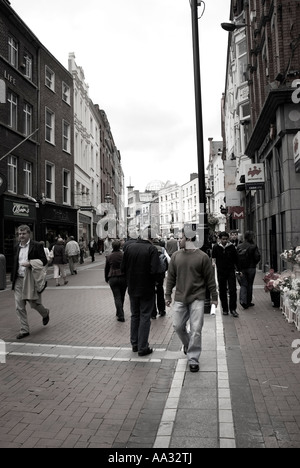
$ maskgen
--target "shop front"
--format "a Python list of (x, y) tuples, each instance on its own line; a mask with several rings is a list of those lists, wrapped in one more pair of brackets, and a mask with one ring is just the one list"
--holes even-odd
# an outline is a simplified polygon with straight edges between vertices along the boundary
[(47, 203), (44, 205), (40, 203), (37, 209), (37, 217), (38, 221), (37, 232), (37, 239), (44, 241), (47, 247), (53, 245), (56, 237), (60, 236), (64, 239), (68, 239), (68, 237), (73, 236), (77, 239), (77, 210), (71, 207), (67, 207), (54, 204)]

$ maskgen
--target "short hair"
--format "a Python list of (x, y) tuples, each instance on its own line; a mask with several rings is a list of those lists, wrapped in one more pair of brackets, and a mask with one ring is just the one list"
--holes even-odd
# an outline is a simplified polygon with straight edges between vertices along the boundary
[(246, 231), (244, 235), (244, 240), (250, 243), (253, 243), (254, 245), (254, 239), (255, 235), (253, 231)]
[(220, 232), (218, 237), (221, 239), (223, 237), (229, 238), (229, 234), (225, 231), (221, 232)]
[(26, 231), (27, 233), (31, 233), (31, 230), (29, 226), (27, 225), (22, 225), (18, 227), (18, 232), (21, 231)]
[(119, 251), (121, 246), (121, 244), (119, 240), (114, 240), (112, 243), (112, 247), (113, 251)]

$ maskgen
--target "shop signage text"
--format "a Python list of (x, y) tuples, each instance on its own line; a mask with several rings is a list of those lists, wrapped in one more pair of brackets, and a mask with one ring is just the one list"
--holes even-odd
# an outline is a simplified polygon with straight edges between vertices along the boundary
[(15, 86), (16, 86), (16, 78), (15, 78), (11, 75), (5, 70), (4, 71), (4, 78), (8, 81)]

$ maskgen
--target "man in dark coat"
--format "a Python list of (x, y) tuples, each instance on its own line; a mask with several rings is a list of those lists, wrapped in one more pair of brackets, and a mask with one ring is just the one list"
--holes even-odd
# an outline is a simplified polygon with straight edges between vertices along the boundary
[[(223, 315), (228, 315), (229, 310), (233, 317), (238, 317), (238, 314), (236, 310), (237, 306), (236, 270), (239, 268), (238, 259), (236, 248), (229, 240), (229, 235), (226, 231), (219, 234), (220, 243), (215, 244), (212, 250), (212, 257), (213, 261), (216, 265), (220, 299), (223, 311)], [(229, 293), (229, 308), (228, 305), (228, 297), (227, 290)]]
[(131, 312), (131, 342), (133, 351), (138, 352), (139, 356), (145, 356), (154, 352), (149, 346), (149, 337), (151, 321), (151, 315), (153, 311), (155, 302), (155, 286), (157, 275), (160, 270), (160, 262), (158, 252), (148, 237), (148, 227), (136, 242), (128, 244), (124, 252), (122, 268), (126, 278), (130, 300)]
[[(31, 307), (39, 312), (43, 319), (43, 325), (46, 326), (49, 322), (49, 309), (47, 309), (42, 305), (41, 298), (41, 292), (36, 292), (36, 299), (29, 300), (23, 299), (23, 295), (24, 279), (26, 274), (26, 270), (31, 267), (30, 261), (36, 260), (40, 260), (44, 266), (48, 263), (44, 250), (43, 245), (30, 239), (31, 230), (27, 225), (23, 225), (18, 228), (19, 243), (16, 248), (13, 268), (11, 276), (12, 287), (15, 296), (16, 312), (20, 322), (20, 332), (17, 337), (18, 340), (22, 339), (30, 335), (26, 307), (26, 302), (28, 301)], [(32, 293), (34, 295), (33, 290)]]

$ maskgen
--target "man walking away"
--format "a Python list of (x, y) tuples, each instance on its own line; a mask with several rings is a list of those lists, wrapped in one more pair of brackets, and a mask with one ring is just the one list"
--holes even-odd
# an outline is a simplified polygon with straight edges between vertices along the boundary
[(67, 257), (69, 262), (69, 266), (71, 274), (72, 275), (76, 274), (77, 276), (77, 270), (75, 266), (75, 264), (79, 262), (80, 250), (79, 244), (76, 242), (73, 236), (71, 236), (69, 241), (66, 245), (65, 249), (65, 253)]
[(21, 225), (18, 229), (18, 235), (19, 243), (16, 248), (15, 253), (13, 269), (11, 274), (12, 288), (15, 296), (16, 312), (20, 322), (20, 332), (16, 338), (20, 340), (30, 335), (26, 307), (26, 302), (42, 316), (44, 327), (49, 323), (49, 310), (42, 305), (41, 296), (42, 291), (37, 288), (37, 283), (32, 272), (34, 268), (39, 269), (46, 266), (48, 262), (43, 247), (40, 243), (30, 239), (31, 231), (28, 225)]
[[(184, 351), (187, 356), (191, 372), (199, 372), (199, 360), (202, 349), (202, 331), (204, 320), (204, 307), (206, 296), (206, 289), (210, 291), (212, 304), (217, 306), (218, 302), (218, 297), (215, 280), (214, 271), (209, 258), (205, 253), (193, 246), (193, 239), (187, 239), (184, 234), (181, 241), (181, 250), (173, 254), (169, 265), (166, 292), (166, 305), (169, 307), (172, 301), (172, 291), (176, 285), (175, 300), (173, 307), (173, 326), (184, 346)], [(188, 333), (186, 325), (189, 319), (190, 323), (190, 333)]]
[(244, 237), (244, 242), (238, 245), (237, 249), (238, 253), (239, 263), (239, 268), (241, 272), (240, 281), (240, 302), (241, 306), (246, 309), (255, 305), (252, 303), (253, 291), (253, 285), (256, 274), (256, 267), (260, 260), (261, 256), (258, 247), (255, 243), (254, 238), (254, 233), (251, 231), (246, 231)]
[[(228, 315), (229, 310), (233, 317), (238, 317), (238, 314), (236, 310), (237, 306), (236, 270), (238, 270), (238, 257), (236, 247), (229, 240), (229, 235), (226, 231), (219, 234), (220, 243), (214, 245), (212, 252), (213, 265), (216, 265), (220, 300), (222, 305), (223, 315)], [(229, 309), (228, 306), (228, 291), (229, 293)]]
[(160, 270), (160, 262), (158, 252), (150, 240), (151, 234), (149, 233), (150, 229), (146, 228), (141, 234), (141, 238), (134, 242), (127, 245), (124, 254), (122, 266), (122, 270), (125, 274), (128, 287), (128, 293), (130, 298), (131, 316), (131, 342), (133, 352), (138, 352), (139, 356), (145, 356), (150, 354), (154, 351), (149, 345), (149, 337), (151, 322), (151, 315), (154, 309), (155, 297), (155, 285), (158, 274)]
[(169, 256), (171, 257), (173, 253), (174, 253), (179, 250), (178, 241), (176, 240), (175, 239), (173, 234), (171, 234), (169, 239), (166, 244), (166, 249)]

